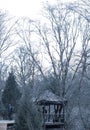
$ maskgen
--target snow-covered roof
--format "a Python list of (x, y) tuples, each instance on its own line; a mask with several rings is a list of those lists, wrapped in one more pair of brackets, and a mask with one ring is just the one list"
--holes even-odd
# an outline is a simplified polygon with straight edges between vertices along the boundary
[(68, 102), (67, 101), (67, 100), (56, 95), (50, 91), (48, 90), (47, 90), (42, 94), (41, 94), (37, 100), (37, 103), (42, 104), (60, 104)]
[(0, 120), (0, 124), (8, 124), (15, 123), (15, 121), (13, 120)]

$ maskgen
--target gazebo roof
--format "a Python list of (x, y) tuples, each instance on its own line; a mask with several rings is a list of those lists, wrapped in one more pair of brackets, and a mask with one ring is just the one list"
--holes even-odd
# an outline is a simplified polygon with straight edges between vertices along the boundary
[(62, 98), (56, 95), (50, 91), (48, 90), (47, 90), (42, 94), (41, 94), (37, 100), (37, 102), (39, 105), (43, 105), (46, 104), (44, 105), (53, 104), (51, 105), (56, 104), (64, 104), (62, 103), (66, 104), (67, 102), (68, 101), (64, 98)]

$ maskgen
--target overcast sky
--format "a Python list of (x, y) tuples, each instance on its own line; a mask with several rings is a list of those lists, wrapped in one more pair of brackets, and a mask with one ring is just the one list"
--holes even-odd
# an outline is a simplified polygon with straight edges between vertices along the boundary
[[(39, 13), (42, 7), (42, 2), (48, 1), (53, 4), (55, 1), (56, 0), (0, 0), (0, 9), (6, 10), (9, 11), (10, 14), (16, 16), (28, 16), (32, 18), (36, 17)], [(69, 2), (73, 0), (71, 0), (60, 0), (60, 2)]]

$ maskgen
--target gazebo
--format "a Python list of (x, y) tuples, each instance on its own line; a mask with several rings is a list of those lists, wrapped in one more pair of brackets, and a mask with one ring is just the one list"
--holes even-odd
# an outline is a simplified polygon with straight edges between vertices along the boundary
[(37, 103), (40, 107), (40, 112), (42, 112), (43, 125), (44, 129), (55, 128), (64, 128), (65, 124), (65, 106), (67, 102), (67, 100), (63, 98), (61, 98), (53, 93), (47, 90), (43, 93), (45, 94), (41, 94), (39, 98), (37, 99)]

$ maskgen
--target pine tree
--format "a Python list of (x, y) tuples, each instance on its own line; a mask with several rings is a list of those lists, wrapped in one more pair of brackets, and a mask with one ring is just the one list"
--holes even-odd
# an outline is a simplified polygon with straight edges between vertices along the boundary
[(17, 81), (16, 83), (15, 77), (13, 71), (10, 73), (9, 74), (9, 75), (6, 81), (6, 85), (2, 95), (2, 101), (7, 111), (8, 111), (8, 110), (11, 105), (14, 110), (15, 113), (18, 101), (19, 100), (21, 95), (19, 90), (17, 86)]
[(15, 120), (16, 124), (16, 130), (40, 130), (41, 126), (41, 119), (39, 113), (38, 113), (35, 105), (32, 101), (31, 98), (32, 100), (32, 96), (30, 96), (30, 93), (28, 89), (26, 87), (26, 91), (25, 89), (24, 94), (21, 99), (19, 103), (20, 103), (18, 108), (19, 108), (17, 113), (16, 116), (16, 122)]

